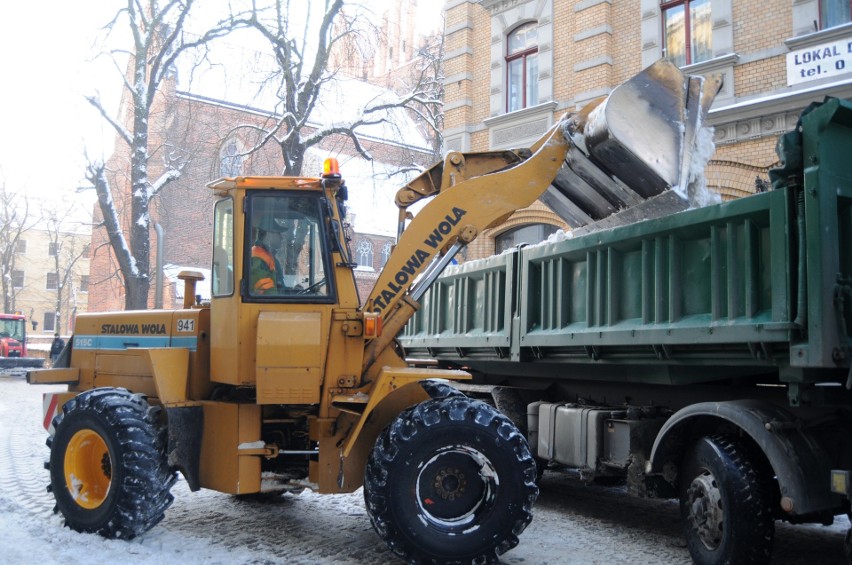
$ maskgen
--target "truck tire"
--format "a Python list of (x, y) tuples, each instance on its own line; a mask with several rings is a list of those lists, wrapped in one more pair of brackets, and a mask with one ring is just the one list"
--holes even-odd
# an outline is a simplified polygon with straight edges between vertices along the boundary
[(769, 563), (774, 535), (774, 519), (771, 512), (769, 490), (764, 479), (760, 477), (753, 462), (749, 459), (749, 450), (734, 438), (726, 436), (702, 437), (687, 455), (681, 468), (680, 497), (681, 516), (688, 548), (695, 563), (699, 565), (743, 564)]
[(409, 562), (426, 563), (484, 563), (497, 561), (497, 556), (518, 545), (518, 536), (532, 520), (531, 510), (538, 493), (536, 482), (536, 466), (525, 440), (511, 421), (489, 405), (461, 396), (428, 400), (401, 413), (380, 435), (367, 463), (364, 486), (366, 507), (375, 530), (393, 552)]
[(165, 435), (157, 424), (158, 408), (151, 408), (143, 395), (131, 393), (124, 389), (100, 388), (84, 392), (68, 401), (53, 422), (56, 433), (46, 442), (51, 450), (48, 466), (51, 480), (49, 488), (56, 500), (56, 508), (64, 517), (66, 526), (80, 532), (96, 533), (109, 538), (130, 539), (147, 531), (161, 521), (174, 498), (169, 491), (176, 479), (176, 474), (168, 469), (165, 456)]

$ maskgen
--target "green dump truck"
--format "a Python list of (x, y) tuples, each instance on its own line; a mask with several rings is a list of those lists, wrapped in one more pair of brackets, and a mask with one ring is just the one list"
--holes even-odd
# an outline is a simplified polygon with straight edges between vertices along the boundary
[(471, 371), (480, 390), (490, 393), (498, 407), (520, 424), (541, 466), (576, 468), (587, 479), (621, 476), (636, 495), (678, 498), (688, 547), (696, 563), (748, 563), (769, 561), (776, 520), (830, 524), (835, 516), (849, 513), (852, 467), (852, 155), (852, 102), (829, 99), (804, 113), (797, 128), (778, 143), (784, 168), (772, 170), (773, 190), (729, 202), (529, 247), (450, 269), (429, 289), (400, 340), (411, 363), (431, 363)]

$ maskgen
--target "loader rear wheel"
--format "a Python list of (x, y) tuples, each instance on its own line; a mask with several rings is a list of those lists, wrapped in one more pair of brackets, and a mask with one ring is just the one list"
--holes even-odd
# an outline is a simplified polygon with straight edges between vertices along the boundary
[(366, 507), (374, 528), (393, 552), (410, 562), (493, 562), (501, 554), (518, 544), (518, 536), (532, 520), (531, 508), (538, 494), (535, 463), (525, 440), (511, 421), (489, 405), (462, 396), (429, 400), (403, 412), (382, 432), (369, 458), (364, 485)]
[(164, 437), (157, 425), (157, 408), (150, 407), (143, 395), (131, 393), (123, 389), (101, 388), (84, 392), (68, 401), (54, 421), (55, 435), (47, 441), (51, 450), (49, 464), (52, 491), (67, 526), (77, 531), (97, 533), (110, 538), (130, 539), (145, 532), (161, 521), (173, 498), (169, 491), (177, 476), (168, 469), (164, 453)]
[(774, 535), (774, 520), (769, 503), (769, 490), (761, 479), (746, 447), (733, 438), (722, 435), (700, 438), (685, 459), (681, 474), (680, 501), (681, 516), (688, 548), (695, 564), (705, 565), (769, 563)]

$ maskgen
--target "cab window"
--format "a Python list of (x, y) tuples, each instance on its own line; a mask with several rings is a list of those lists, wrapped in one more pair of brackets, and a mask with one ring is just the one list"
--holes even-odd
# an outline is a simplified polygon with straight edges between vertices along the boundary
[(229, 198), (216, 203), (214, 213), (213, 253), (212, 274), (212, 296), (228, 296), (234, 293), (234, 242), (233, 234), (234, 230), (233, 213), (234, 208), (233, 199)]
[(320, 195), (315, 193), (291, 193), (270, 192), (250, 195), (247, 204), (246, 256), (248, 260), (246, 293), (249, 298), (267, 300), (308, 301), (326, 301), (330, 299), (332, 291), (327, 275), (328, 271), (325, 235), (323, 228)]

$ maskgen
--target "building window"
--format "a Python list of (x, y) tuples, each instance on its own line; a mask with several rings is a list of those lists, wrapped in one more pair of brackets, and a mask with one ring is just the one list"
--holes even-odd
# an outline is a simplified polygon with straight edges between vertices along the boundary
[(373, 247), (371, 242), (367, 240), (360, 240), (356, 247), (356, 255), (358, 267), (373, 269)]
[(527, 244), (535, 244), (543, 241), (558, 230), (557, 227), (547, 224), (530, 224), (511, 229), (499, 235), (495, 239), (495, 252), (499, 254), (522, 243)]
[(820, 10), (821, 28), (825, 29), (841, 25), (852, 21), (852, 0), (820, 0)]
[(392, 251), (392, 243), (389, 241), (383, 245), (381, 253), (382, 255), (382, 259), (381, 266), (384, 267), (388, 260)]
[(531, 22), (522, 25), (510, 32), (507, 38), (507, 53), (506, 57), (507, 77), (507, 111), (511, 112), (538, 104), (538, 62), (537, 23)]
[(242, 156), (238, 148), (235, 140), (229, 140), (223, 147), (220, 157), (220, 175), (227, 177), (236, 177), (241, 175), (242, 171)]
[(57, 273), (53, 272), (51, 273), (47, 273), (46, 278), (46, 290), (58, 290), (58, 277)]
[(79, 287), (80, 292), (84, 293), (88, 293), (89, 280), (89, 276), (87, 275), (82, 275), (80, 281), (80, 289)]
[(56, 317), (55, 312), (45, 312), (44, 316), (44, 320), (43, 331), (46, 332), (53, 332), (56, 330), (55, 325)]
[(712, 58), (712, 33), (711, 0), (676, 0), (661, 3), (662, 12), (663, 38), (665, 49), (665, 56), (676, 65), (683, 66), (701, 62)]
[(57, 255), (58, 243), (54, 242), (49, 242), (49, 248), (48, 252), (49, 256), (55, 256)]
[(12, 284), (13, 288), (18, 289), (23, 288), (24, 284), (24, 272), (19, 270), (13, 270), (11, 274)]
[(27, 245), (27, 241), (19, 239), (16, 244), (15, 253), (23, 255), (26, 254)]

